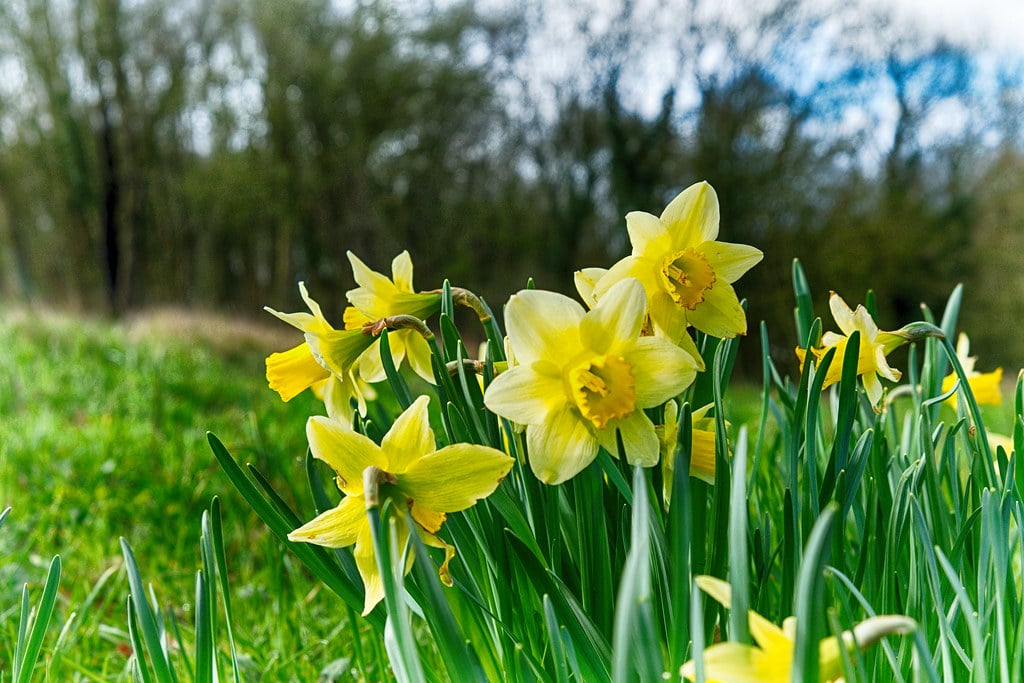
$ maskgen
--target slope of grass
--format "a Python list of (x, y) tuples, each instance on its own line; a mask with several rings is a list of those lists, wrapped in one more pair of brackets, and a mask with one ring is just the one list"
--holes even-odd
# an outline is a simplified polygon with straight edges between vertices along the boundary
[(303, 419), (323, 409), (306, 395), (284, 405), (262, 382), (263, 356), (291, 338), (214, 320), (163, 316), (130, 326), (66, 317), (9, 311), (0, 315), (0, 508), (12, 507), (0, 536), (0, 681), (9, 678), (23, 583), (37, 596), (51, 557), (60, 553), (63, 563), (60, 597), (41, 660), (50, 680), (129, 680), (129, 643), (124, 609), (128, 592), (118, 539), (126, 538), (163, 607), (183, 625), (191, 624), (201, 514), (215, 494), (221, 497), (239, 650), (248, 672), (268, 680), (315, 680), (325, 666), (352, 657), (347, 610), (332, 596), (307, 594), (312, 583), (236, 494), (211, 456), (205, 431), (219, 432), (237, 455), (271, 474), (275, 486), (309, 514), (300, 476), (305, 448)]

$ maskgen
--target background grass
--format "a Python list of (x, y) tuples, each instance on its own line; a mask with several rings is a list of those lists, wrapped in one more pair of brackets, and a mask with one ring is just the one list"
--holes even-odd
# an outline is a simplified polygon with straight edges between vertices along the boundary
[[(124, 325), (50, 315), (9, 312), (0, 315), (0, 508), (13, 508), (0, 535), (0, 681), (10, 676), (22, 585), (28, 583), (35, 601), (52, 555), (61, 554), (63, 566), (60, 597), (42, 655), (50, 680), (129, 680), (125, 602), (128, 592), (118, 539), (123, 536), (132, 545), (144, 579), (151, 582), (161, 604), (189, 632), (196, 571), (199, 566), (200, 516), (215, 494), (221, 497), (239, 650), (251, 675), (262, 674), (266, 680), (315, 680), (328, 664), (343, 675), (350, 667), (339, 661), (350, 657), (348, 611), (333, 595), (323, 594), (275, 540), (229, 484), (211, 454), (205, 432), (218, 432), (239, 459), (256, 463), (299, 511), (310, 512), (301, 472), (306, 446), (303, 424), (307, 416), (323, 410), (308, 393), (285, 405), (262, 382), (264, 356), (293, 340), (254, 327), (225, 324), (224, 320), (162, 315)], [(58, 631), (68, 626), (55, 653)]]

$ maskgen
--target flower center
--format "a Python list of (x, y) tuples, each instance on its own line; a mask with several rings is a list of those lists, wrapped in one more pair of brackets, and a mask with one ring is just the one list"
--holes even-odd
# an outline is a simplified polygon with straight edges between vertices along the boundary
[(714, 285), (716, 278), (714, 270), (704, 256), (692, 248), (688, 248), (665, 257), (661, 271), (663, 281), (669, 294), (678, 306), (693, 310), (704, 300), (704, 293)]
[(599, 429), (605, 428), (609, 421), (626, 416), (635, 410), (636, 393), (631, 367), (623, 358), (616, 356), (599, 356), (569, 372), (569, 380), (573, 396), (582, 415)]

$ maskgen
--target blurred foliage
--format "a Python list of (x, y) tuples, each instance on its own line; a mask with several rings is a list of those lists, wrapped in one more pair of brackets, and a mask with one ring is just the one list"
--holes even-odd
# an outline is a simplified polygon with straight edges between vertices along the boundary
[[(1011, 365), (1024, 354), (1022, 278), (1017, 260), (1024, 234), (1023, 64), (915, 33), (854, 3), (748, 0), (732, 13), (709, 1), (561, 7), (541, 0), (482, 8), (468, 0), (420, 6), (401, 2), (89, 0), (10, 0), (0, 10), (0, 297), (118, 313), (168, 302), (256, 314), (263, 304), (297, 307), (294, 282), (301, 279), (338, 309), (351, 282), (344, 254), (349, 248), (377, 269), (406, 248), (417, 263), (417, 287), (436, 288), (442, 274), (497, 303), (534, 276), (540, 286), (569, 291), (574, 269), (611, 263), (627, 250), (621, 218), (628, 210), (655, 210), (683, 186), (707, 178), (722, 197), (722, 239), (761, 247), (767, 260), (738, 283), (739, 294), (751, 295), (750, 319), (790, 329), (789, 262), (799, 256), (811, 278), (858, 302), (869, 285), (876, 289), (883, 328), (917, 317), (920, 302), (937, 307), (957, 281), (967, 282), (964, 321), (981, 356)], [(781, 358), (797, 341), (774, 338)]]

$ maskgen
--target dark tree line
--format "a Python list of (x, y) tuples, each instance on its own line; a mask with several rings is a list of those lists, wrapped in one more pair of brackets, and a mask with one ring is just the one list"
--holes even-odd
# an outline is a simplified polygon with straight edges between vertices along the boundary
[(622, 215), (638, 208), (656, 213), (675, 192), (697, 179), (709, 179), (722, 200), (722, 239), (758, 245), (767, 259), (738, 283), (753, 322), (769, 320), (779, 350), (790, 348), (790, 261), (800, 257), (823, 305), (829, 289), (838, 289), (854, 304), (871, 287), (878, 293), (883, 328), (917, 317), (920, 301), (939, 308), (956, 281), (969, 285), (963, 319), (978, 352), (1020, 366), (1024, 281), (1017, 256), (1024, 241), (1024, 175), (1021, 62), (1005, 58), (993, 72), (971, 49), (926, 37), (848, 5), (786, 0), (752, 4), (740, 21), (699, 0), (610, 9), (601, 3), (569, 11), (580, 57), (555, 78), (537, 68), (538, 41), (552, 6), (543, 2), (483, 12), (469, 2), (421, 12), (386, 2), (217, 0), (213, 2), (13, 0), (0, 5), (0, 293), (7, 300), (43, 301), (118, 314), (145, 306), (180, 304), (258, 313), (263, 304), (298, 305), (294, 283), (301, 278), (337, 314), (350, 281), (346, 249), (382, 270), (402, 248), (413, 253), (418, 287), (435, 287), (444, 276), (500, 302), (532, 276), (541, 286), (569, 291), (575, 268), (610, 264), (628, 249)]

